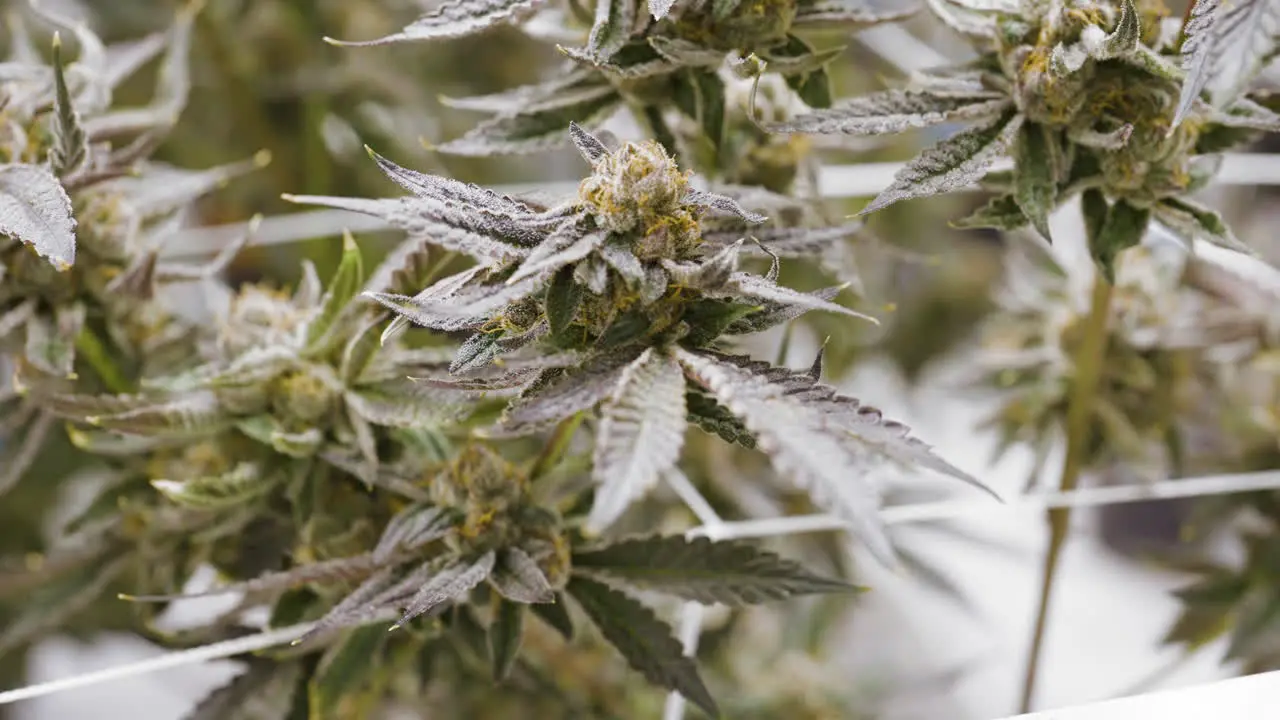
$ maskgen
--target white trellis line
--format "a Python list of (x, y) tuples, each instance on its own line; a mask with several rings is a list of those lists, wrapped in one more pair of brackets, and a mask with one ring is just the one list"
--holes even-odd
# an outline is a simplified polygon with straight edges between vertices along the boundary
[[(252, 239), (254, 245), (275, 245), (340, 235), (343, 228), (356, 232), (372, 232), (390, 229), (387, 223), (379, 218), (343, 210), (326, 209), (300, 212), (265, 218)], [(822, 196), (831, 200), (873, 196), (888, 186), (905, 162), (879, 162), (821, 167), (818, 183)], [(1260, 153), (1226, 153), (1221, 168), (1211, 182), (1220, 185), (1280, 185), (1280, 154)], [(190, 257), (212, 255), (246, 233), (246, 222), (185, 230), (162, 250), (165, 256)], [(496, 186), (495, 191), (517, 196), (528, 193), (571, 195), (577, 192), (578, 181)], [(993, 170), (1007, 169), (1012, 165), (1006, 160), (993, 166)], [(964, 189), (977, 190), (974, 185)]]
[[(935, 521), (997, 512), (1026, 511), (1108, 505), (1155, 500), (1207, 496), (1280, 489), (1280, 470), (1163, 481), (1146, 485), (1108, 487), (1020, 496), (1002, 504), (989, 501), (947, 501), (890, 506), (881, 511), (887, 524)], [(312, 624), (305, 623), (194, 648), (172, 652), (142, 661), (11, 690), (0, 692), (0, 706), (100, 683), (183, 666), (225, 659), (286, 644), (304, 635)], [(730, 522), (722, 521), (684, 475), (678, 472), (667, 475), (667, 482), (702, 524), (688, 532), (689, 536), (704, 536), (714, 539), (737, 539), (766, 537), (811, 532), (846, 530), (848, 524), (830, 515), (813, 515)], [(678, 625), (686, 656), (696, 653), (704, 606), (690, 602), (683, 607)], [(672, 692), (663, 715), (664, 720), (681, 720), (685, 705), (684, 697)]]

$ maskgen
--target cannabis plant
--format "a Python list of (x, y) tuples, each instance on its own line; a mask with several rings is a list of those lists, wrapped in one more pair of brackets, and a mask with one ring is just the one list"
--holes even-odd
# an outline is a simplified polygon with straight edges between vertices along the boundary
[[(861, 553), (946, 587), (949, 578), (886, 531), (884, 477), (927, 470), (987, 491), (983, 482), (941, 457), (907, 427), (837, 388), (824, 343), (801, 369), (786, 364), (798, 322), (847, 344), (875, 325), (850, 248), (867, 230), (817, 197), (824, 155), (809, 135), (881, 136), (969, 123), (916, 156), (860, 214), (977, 185), (994, 198), (954, 226), (999, 231), (1006, 271), (974, 347), (975, 386), (994, 392), (1000, 449), (1027, 445), (1042, 459), (1066, 436), (1061, 491), (1095, 478), (1164, 479), (1274, 468), (1279, 411), (1271, 292), (1204, 249), (1265, 266), (1202, 198), (1226, 151), (1280, 128), (1272, 97), (1251, 88), (1274, 49), (1275, 2), (1199, 0), (1181, 21), (1157, 0), (671, 0), (538, 3), (531, 0), (443, 0), (396, 34), (331, 43), (363, 46), (460, 38), (485, 50), (508, 23), (565, 56), (531, 85), (441, 102), (492, 116), (432, 151), (485, 159), (576, 148), (577, 190), (521, 192), (407, 168), (366, 147), (374, 167), (404, 192), (382, 199), (327, 176), (278, 189), (288, 202), (363, 215), (405, 236), (374, 266), (378, 243), (334, 225), (334, 263), (303, 259), (295, 282), (225, 279), (260, 223), (202, 263), (177, 263), (162, 252), (201, 219), (200, 197), (266, 164), (266, 155), (192, 172), (153, 159), (192, 91), (187, 59), (197, 27), (214, 57), (228, 58), (224, 20), (199, 24), (200, 2), (183, 9), (170, 31), (118, 46), (45, 9), (14, 15), (9, 59), (0, 65), (0, 355), (5, 363), (2, 513), (23, 531), (0, 536), (0, 668), (52, 631), (124, 629), (169, 649), (253, 648), (243, 673), (197, 704), (191, 718), (373, 717), (398, 710), (441, 717), (679, 717), (687, 700), (709, 716), (856, 717), (869, 709), (834, 663)], [(1169, 640), (1193, 647), (1229, 633), (1232, 656), (1254, 670), (1276, 666), (1277, 496), (1271, 490), (1194, 508), (1195, 530), (1234, 536), (1245, 550), (1236, 560), (1172, 558), (1195, 575)], [(836, 101), (829, 74), (846, 47), (832, 35), (910, 18), (947, 27), (973, 45), (975, 59), (913, 74), (902, 87)], [(392, 122), (363, 124), (324, 103), (301, 124), (335, 149), (369, 141), (397, 158), (407, 144)], [(1091, 277), (1079, 278), (1044, 252), (1056, 210), (1079, 202)], [(1023, 702), (1029, 706), (1066, 513), (1056, 511)], [(890, 349), (913, 357), (912, 334), (942, 335), (947, 289), (924, 312), (897, 322)], [(161, 619), (171, 605), (211, 594), (235, 596), (228, 607), (178, 631)], [(797, 514), (836, 534), (762, 544), (742, 539)], [(122, 82), (158, 56), (155, 97), (146, 107), (117, 108)], [(227, 126), (270, 141), (276, 120), (229, 102)], [(68, 445), (66, 478), (40, 483), (42, 457)], [(280, 63), (263, 28), (244, 39), (254, 63)], [(76, 61), (67, 63), (60, 33), (43, 54), (30, 20), (75, 39)], [(396, 10), (377, 7), (334, 27), (376, 30)], [(292, 168), (313, 168), (314, 148), (280, 148)], [(416, 88), (402, 94), (401, 121), (425, 108)], [(413, 83), (379, 70), (376, 95)], [(781, 337), (776, 363), (754, 357)], [(625, 109), (639, 134), (611, 121)], [(65, 510), (53, 491), (80, 498)]]

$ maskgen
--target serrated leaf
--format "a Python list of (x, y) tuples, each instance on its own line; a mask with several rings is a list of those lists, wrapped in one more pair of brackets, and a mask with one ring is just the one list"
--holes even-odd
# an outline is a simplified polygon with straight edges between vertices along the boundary
[(321, 301), (317, 314), (308, 322), (305, 339), (305, 346), (309, 349), (315, 348), (329, 330), (341, 312), (345, 309), (364, 283), (364, 270), (360, 251), (350, 233), (345, 233), (343, 243), (343, 252), (338, 266)]
[(570, 122), (569, 126), (570, 136), (573, 143), (585, 160), (593, 166), (611, 154), (610, 150), (599, 138), (585, 130), (575, 122)]
[(533, 604), (551, 603), (555, 601), (554, 589), (536, 562), (525, 551), (518, 548), (507, 548), (500, 551), (489, 579), (490, 584), (504, 597), (516, 603)]
[(559, 633), (567, 642), (571, 642), (575, 635), (573, 622), (567, 608), (567, 599), (564, 593), (556, 592), (552, 602), (529, 605), (530, 609), (542, 620)]
[(649, 11), (654, 20), (661, 20), (667, 16), (675, 4), (675, 0), (648, 0), (648, 5)]
[(373, 678), (379, 667), (383, 649), (388, 637), (387, 632), (376, 624), (353, 629), (340, 641), (331, 646), (321, 658), (308, 684), (309, 703), (317, 718), (341, 716), (341, 708), (351, 709), (350, 696), (369, 691), (379, 684)]
[(460, 397), (451, 397), (447, 392), (412, 382), (406, 378), (358, 386), (346, 392), (344, 397), (348, 405), (358, 416), (375, 425), (408, 428), (435, 425), (457, 420), (470, 409)]
[(799, 317), (809, 311), (811, 302), (825, 302), (833, 300), (846, 286), (842, 285), (821, 289), (807, 294), (812, 300), (795, 304), (773, 303), (765, 302), (759, 311), (748, 315), (734, 322), (724, 330), (725, 334), (737, 335), (761, 332)]
[(526, 154), (559, 149), (572, 141), (565, 131), (571, 121), (587, 128), (596, 126), (613, 114), (621, 104), (621, 96), (608, 85), (591, 88), (561, 102), (499, 115), (479, 124), (459, 138), (435, 147), (438, 152), (461, 156), (482, 156)]
[(431, 175), (404, 168), (366, 147), (366, 151), (384, 173), (393, 181), (419, 198), (444, 202), (455, 201), (479, 209), (487, 210), (496, 214), (515, 215), (534, 214), (533, 208), (513, 198), (483, 187), (441, 176)]
[(858, 214), (863, 215), (880, 210), (902, 200), (933, 196), (962, 188), (978, 181), (989, 167), (1003, 154), (1022, 125), (1023, 119), (1020, 114), (1006, 113), (991, 121), (961, 131), (926, 150), (910, 162), (896, 174), (893, 182)]
[(372, 552), (373, 562), (382, 563), (387, 562), (398, 553), (416, 550), (429, 543), (449, 535), (456, 527), (456, 518), (453, 512), (446, 509), (426, 504), (415, 504), (396, 514), (388, 523)]
[(570, 220), (565, 228), (551, 235), (542, 244), (535, 248), (524, 261), (506, 281), (507, 285), (513, 285), (523, 280), (537, 276), (549, 276), (564, 267), (583, 259), (601, 246), (605, 242), (606, 234), (601, 232), (581, 233), (576, 222)]
[(53, 50), (53, 64), (55, 84), (55, 94), (53, 136), (54, 143), (49, 152), (50, 163), (54, 172), (60, 176), (65, 176), (81, 167), (86, 161), (88, 154), (88, 139), (67, 87), (61, 55), (61, 42), (59, 36), (55, 34)]
[(558, 422), (583, 410), (592, 408), (607, 398), (617, 385), (625, 368), (636, 356), (625, 354), (610, 354), (595, 357), (578, 367), (558, 372), (549, 380), (534, 383), (519, 400), (509, 406), (500, 427), (508, 431), (531, 429)]
[(1242, 90), (1251, 82), (1273, 51), (1280, 32), (1280, 5), (1270, 0), (1196, 0), (1192, 6), (1183, 30), (1185, 38), (1181, 50), (1183, 68), (1186, 74), (1173, 124), (1177, 125), (1187, 116), (1204, 90), (1209, 89), (1212, 105), (1222, 105), (1236, 99)]
[(1009, 106), (1009, 100), (1002, 95), (986, 92), (964, 95), (941, 93), (928, 89), (893, 89), (843, 101), (832, 107), (801, 115), (792, 120), (769, 125), (768, 130), (775, 132), (799, 132), (817, 134), (841, 134), (853, 136), (864, 136), (900, 133), (909, 129), (922, 128), (953, 122), (979, 120), (1001, 116)]
[(1213, 123), (1228, 127), (1253, 129), (1269, 132), (1280, 132), (1280, 115), (1266, 107), (1248, 98), (1241, 97), (1229, 106), (1212, 114), (1209, 120)]
[(257, 463), (241, 462), (223, 475), (195, 477), (180, 480), (154, 479), (150, 483), (171, 501), (177, 504), (200, 510), (218, 510), (238, 506), (263, 495), (273, 487), (274, 483), (263, 475), (262, 469)]
[(680, 366), (664, 353), (649, 348), (625, 368), (608, 400), (603, 404), (593, 459), (593, 478), (597, 486), (594, 502), (586, 523), (588, 533), (599, 533), (616, 521), (630, 505), (650, 490), (667, 470), (675, 466), (683, 446), (686, 427), (685, 382)]
[(1093, 258), (1100, 266), (1110, 282), (1114, 282), (1115, 261), (1120, 252), (1140, 243), (1148, 228), (1152, 213), (1150, 209), (1138, 207), (1124, 200), (1118, 200), (1110, 206), (1106, 218), (1095, 235), (1089, 236), (1089, 249)]
[(1014, 198), (1023, 214), (1046, 240), (1052, 241), (1048, 221), (1057, 199), (1057, 189), (1056, 154), (1051, 145), (1054, 141), (1049, 135), (1049, 130), (1040, 124), (1024, 123), (1014, 143), (1014, 179), (1015, 185)]
[(494, 618), (489, 628), (488, 643), (493, 681), (498, 682), (506, 679), (518, 655), (522, 640), (525, 605), (505, 600), (499, 600)]
[(475, 34), (518, 18), (536, 6), (539, 0), (452, 0), (439, 4), (398, 33), (367, 41), (339, 41), (328, 39), (333, 44), (351, 46), (373, 46), (399, 42), (457, 38)]
[(594, 22), (589, 35), (587, 49), (599, 62), (607, 61), (620, 49), (624, 46), (636, 30), (637, 8), (636, 0), (599, 0), (596, 4)]
[(678, 536), (652, 536), (625, 540), (597, 549), (576, 552), (573, 557), (574, 572), (587, 574), (597, 579), (644, 591), (662, 592), (705, 604), (721, 603), (733, 606), (759, 604), (807, 594), (845, 592), (858, 589), (841, 581), (814, 575), (797, 563), (742, 541), (713, 541), (704, 537), (690, 539)]
[(718, 708), (704, 684), (692, 659), (684, 655), (680, 643), (673, 637), (670, 626), (658, 619), (651, 610), (632, 598), (601, 583), (582, 577), (573, 577), (566, 588), (601, 632), (605, 639), (619, 651), (631, 667), (642, 674), (649, 681), (667, 689), (678, 692), (713, 717), (718, 717)]
[(734, 415), (704, 392), (701, 388), (689, 387), (686, 397), (686, 403), (688, 410), (688, 421), (705, 432), (719, 436), (724, 441), (751, 449), (757, 448), (755, 438), (750, 432)]
[(126, 396), (108, 401), (121, 400), (127, 409), (88, 416), (83, 420), (102, 428), (137, 435), (168, 436), (187, 436), (211, 433), (228, 427), (232, 421), (231, 415), (225, 411), (214, 394), (205, 392), (181, 395), (177, 398), (153, 401), (142, 398), (135, 400)]
[(789, 306), (809, 310), (819, 310), (857, 318), (879, 325), (879, 321), (875, 318), (836, 304), (813, 294), (801, 293), (772, 282), (760, 276), (739, 272), (732, 275), (726, 287), (738, 296), (772, 304)]
[(1007, 231), (1016, 229), (1026, 226), (1029, 222), (1012, 193), (997, 196), (965, 217), (948, 222), (951, 227), (962, 229), (971, 229), (988, 228)]
[(409, 601), (402, 617), (392, 626), (392, 630), (400, 627), (419, 616), (433, 611), (446, 604), (462, 599), (469, 592), (487, 579), (495, 565), (496, 555), (491, 549), (473, 562), (460, 562), (446, 567), (433, 575), (420, 587)]
[(1189, 242), (1198, 239), (1202, 239), (1225, 248), (1255, 256), (1255, 251), (1236, 237), (1219, 213), (1212, 209), (1183, 198), (1166, 198), (1153, 206), (1152, 210), (1156, 219), (1175, 233)]
[(209, 693), (183, 720), (287, 720), (294, 701), (294, 692), (301, 674), (300, 663), (256, 658), (252, 658), (246, 671), (236, 676), (233, 680)]
[(553, 339), (561, 339), (575, 319), (583, 297), (583, 288), (574, 281), (572, 267), (563, 267), (554, 275), (545, 295), (544, 310)]
[(712, 209), (724, 213), (733, 215), (751, 224), (759, 224), (767, 221), (768, 217), (745, 209), (735, 200), (729, 196), (711, 192), (696, 190), (692, 190), (681, 200), (685, 204)]
[(422, 240), (440, 248), (465, 254), (487, 267), (495, 267), (526, 256), (528, 249), (522, 245), (540, 242), (543, 234), (528, 225), (525, 218), (503, 215), (456, 203), (442, 203), (414, 198), (379, 199), (375, 200), (326, 196), (302, 196), (286, 195), (285, 199), (291, 202), (329, 207), (379, 217), (395, 228), (405, 231), (413, 239)]
[(675, 348), (675, 357), (695, 381), (704, 387), (715, 400), (740, 419), (757, 440), (758, 446), (770, 459), (780, 473), (810, 494), (816, 504), (848, 520), (859, 537), (882, 562), (893, 564), (893, 551), (878, 512), (879, 498), (875, 489), (858, 480), (860, 464), (850, 451), (845, 441), (816, 408), (807, 407), (802, 398), (787, 394), (784, 387), (771, 383), (768, 378), (702, 354)]
[(0, 235), (8, 235), (30, 247), (61, 271), (69, 268), (75, 263), (76, 247), (75, 229), (76, 225), (69, 197), (54, 174), (44, 166), (21, 164), (0, 165)]

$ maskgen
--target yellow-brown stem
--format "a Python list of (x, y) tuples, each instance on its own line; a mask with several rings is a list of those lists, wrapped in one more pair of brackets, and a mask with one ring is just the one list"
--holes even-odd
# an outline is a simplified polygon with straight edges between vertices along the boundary
[[(1107, 322), (1112, 288), (1099, 268), (1096, 272), (1089, 313), (1085, 323), (1083, 336), (1075, 357), (1075, 370), (1066, 418), (1066, 449), (1059, 486), (1065, 492), (1076, 488), (1084, 464), (1093, 402), (1098, 386), (1107, 347)], [(1030, 712), (1035, 688), (1055, 576), (1068, 531), (1070, 516), (1070, 508), (1048, 510), (1050, 532), (1049, 545), (1044, 564), (1039, 603), (1025, 674), (1019, 712)]]

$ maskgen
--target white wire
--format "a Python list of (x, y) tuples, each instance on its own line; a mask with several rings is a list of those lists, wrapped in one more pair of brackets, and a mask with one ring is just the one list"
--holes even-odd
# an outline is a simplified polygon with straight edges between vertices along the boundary
[[(340, 235), (344, 228), (354, 232), (372, 232), (391, 229), (382, 219), (348, 211), (326, 209), (286, 214), (264, 219), (254, 235), (253, 245), (276, 245)], [(819, 176), (819, 189), (823, 197), (833, 199), (873, 196), (888, 186), (905, 164), (900, 161), (822, 167)], [(1280, 185), (1280, 154), (1256, 154), (1226, 153), (1222, 167), (1212, 182), (1219, 185)], [(187, 229), (162, 250), (165, 257), (200, 257), (212, 254), (246, 233), (247, 223), (233, 223), (224, 225)], [(504, 185), (493, 188), (505, 194), (518, 195), (533, 192), (563, 196), (571, 195), (577, 191), (577, 181), (535, 184)], [(1007, 169), (1011, 164), (1006, 159), (993, 166), (992, 170)], [(977, 186), (968, 186), (963, 191), (976, 190)]]
[(203, 662), (223, 659), (288, 643), (302, 636), (315, 623), (303, 623), (257, 634), (161, 655), (141, 661), (7, 691), (0, 692), (0, 706), (100, 683)]

